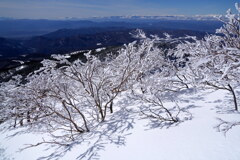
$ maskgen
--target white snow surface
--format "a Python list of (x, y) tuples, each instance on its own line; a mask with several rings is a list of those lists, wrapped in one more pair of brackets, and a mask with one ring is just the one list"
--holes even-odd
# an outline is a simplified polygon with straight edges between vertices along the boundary
[[(114, 113), (108, 117), (108, 119), (97, 127), (95, 131), (82, 135), (83, 139), (80, 138), (70, 146), (65, 148), (59, 148), (49, 145), (43, 145), (24, 150), (19, 153), (19, 149), (24, 147), (24, 144), (33, 144), (39, 142), (42, 138), (47, 139), (47, 135), (43, 133), (37, 133), (29, 132), (23, 129), (4, 130), (5, 124), (1, 124), (0, 141), (0, 159), (32, 160), (43, 159), (59, 159), (63, 160), (84, 159), (115, 160), (240, 160), (240, 127), (237, 126), (228, 131), (225, 135), (217, 130), (216, 126), (221, 122), (216, 118), (221, 118), (227, 121), (240, 121), (240, 113), (232, 111), (234, 107), (231, 100), (231, 95), (224, 91), (203, 90), (199, 91), (193, 90), (187, 90), (178, 95), (171, 96), (167, 97), (176, 101), (180, 107), (188, 108), (188, 111), (192, 114), (192, 118), (182, 116), (178, 117), (184, 122), (171, 126), (157, 126), (157, 122), (151, 123), (150, 119), (143, 119), (139, 113), (138, 102), (129, 103), (123, 95), (115, 104)], [(173, 104), (169, 101), (165, 105)], [(18, 131), (26, 131), (22, 133)]]
[(100, 48), (98, 48), (97, 47), (96, 52), (102, 52), (100, 51), (107, 49), (104, 47)]

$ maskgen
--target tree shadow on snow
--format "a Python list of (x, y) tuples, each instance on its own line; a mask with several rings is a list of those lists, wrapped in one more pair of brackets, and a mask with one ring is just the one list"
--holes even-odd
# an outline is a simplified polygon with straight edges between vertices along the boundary
[(12, 158), (8, 155), (6, 155), (5, 150), (5, 148), (2, 148), (0, 145), (0, 159), (5, 160), (13, 160), (13, 158)]
[[(162, 93), (162, 95), (161, 100), (165, 102), (171, 102), (170, 106), (169, 107), (169, 103), (163, 104), (163, 107), (160, 106), (156, 106), (153, 109), (149, 107), (144, 106), (144, 105), (140, 107), (140, 109), (143, 114), (141, 115), (142, 119), (143, 119), (147, 120), (146, 129), (147, 130), (156, 129), (156, 128), (160, 129), (165, 128), (175, 127), (182, 123), (186, 121), (192, 120), (194, 117), (192, 113), (191, 112), (192, 109), (201, 107), (202, 106), (197, 106), (195, 105), (196, 101), (205, 101), (204, 96), (204, 94), (208, 94), (206, 93), (199, 93), (196, 88), (189, 88), (187, 89), (182, 89), (182, 90), (175, 92), (171, 92), (173, 91)], [(165, 114), (167, 113), (165, 109), (162, 107), (167, 108), (170, 114)]]
[[(239, 114), (240, 112), (235, 110), (234, 102), (233, 100), (233, 96), (229, 93), (228, 93), (223, 97), (219, 97), (219, 100), (214, 102), (218, 103), (218, 105), (211, 110), (216, 110), (216, 113), (221, 114)], [(240, 99), (238, 97), (240, 96), (237, 96), (238, 108), (240, 108)], [(238, 92), (236, 95), (240, 95)]]
[[(176, 117), (177, 121), (175, 122), (166, 120), (162, 120), (150, 117), (144, 117), (143, 115), (142, 119), (146, 119), (147, 120), (147, 124), (145, 125), (146, 129), (144, 130), (159, 129), (165, 128), (167, 129), (171, 127), (175, 127), (186, 121), (189, 121), (193, 119), (194, 117), (190, 110), (195, 108), (199, 108), (199, 106), (192, 105), (188, 105), (185, 107), (183, 107), (176, 109), (176, 107), (170, 108), (169, 110), (172, 114), (172, 115)], [(161, 115), (162, 117), (165, 116), (167, 120), (168, 116), (166, 115)]]
[(187, 89), (183, 89), (176, 92), (172, 92), (172, 91), (164, 93), (162, 97), (163, 97), (163, 100), (172, 101), (178, 101), (184, 103), (188, 103), (193, 102), (199, 100), (204, 101), (204, 99), (203, 95), (199, 95), (199, 94), (196, 88), (189, 88)]
[(96, 127), (89, 132), (83, 134), (79, 136), (79, 137), (76, 141), (71, 144), (67, 146), (54, 146), (50, 145), (49, 148), (55, 147), (55, 148), (54, 152), (49, 155), (40, 157), (39, 156), (38, 160), (48, 160), (59, 159), (65, 155), (70, 151), (75, 150), (73, 149), (79, 148), (79, 154), (76, 159), (96, 160), (100, 159), (100, 157), (99, 152), (104, 150), (107, 144), (113, 144), (119, 146), (124, 146), (126, 143), (126, 137), (131, 134), (130, 130), (133, 129), (134, 120), (134, 116), (131, 112), (133, 111), (131, 110), (127, 110), (123, 108), (121, 110), (117, 111), (110, 116), (109, 115), (109, 119), (104, 122), (101, 123)]

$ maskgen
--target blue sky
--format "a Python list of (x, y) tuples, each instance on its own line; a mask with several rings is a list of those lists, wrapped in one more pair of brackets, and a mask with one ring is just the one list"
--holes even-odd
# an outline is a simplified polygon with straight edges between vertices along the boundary
[(235, 2), (240, 2), (240, 0), (0, 0), (0, 17), (26, 18), (37, 19), (41, 18), (48, 19), (52, 19), (68, 17), (84, 18), (88, 17), (99, 16), (114, 16), (137, 15), (195, 15), (218, 14), (225, 14), (226, 10), (230, 8), (234, 9)]

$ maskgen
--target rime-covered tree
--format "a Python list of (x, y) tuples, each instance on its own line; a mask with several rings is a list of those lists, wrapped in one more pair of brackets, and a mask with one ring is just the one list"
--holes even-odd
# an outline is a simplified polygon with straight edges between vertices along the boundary
[(173, 52), (177, 57), (181, 58), (177, 60), (184, 62), (184, 66), (181, 70), (182, 75), (186, 74), (189, 81), (189, 78), (192, 83), (208, 85), (217, 89), (223, 89), (229, 91), (233, 96), (234, 105), (236, 110), (238, 110), (237, 99), (234, 88), (238, 86), (239, 82), (240, 58), (240, 9), (238, 4), (236, 4), (237, 14), (233, 14), (230, 10), (227, 11), (227, 15), (223, 18), (223, 17), (220, 18), (224, 23), (223, 27), (222, 27), (216, 31), (216, 34), (212, 35), (207, 35), (201, 40), (197, 40), (196, 38), (192, 38), (193, 42), (187, 42), (179, 44)]

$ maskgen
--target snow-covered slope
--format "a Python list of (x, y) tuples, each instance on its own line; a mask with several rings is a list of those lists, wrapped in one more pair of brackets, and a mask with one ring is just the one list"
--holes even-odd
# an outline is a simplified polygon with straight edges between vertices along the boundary
[[(141, 121), (137, 121), (131, 135), (127, 139), (126, 146), (118, 148), (115, 144), (107, 147), (101, 158), (105, 160), (118, 159), (127, 159), (131, 160), (133, 159), (144, 160), (148, 159), (155, 160), (232, 160), (236, 160), (240, 159), (240, 149), (239, 145), (240, 137), (240, 127), (233, 128), (224, 137), (223, 133), (219, 133), (215, 127), (217, 126), (219, 122), (216, 118), (219, 117), (229, 120), (233, 120), (240, 119), (239, 114), (234, 114), (216, 113), (227, 108), (224, 107), (231, 107), (231, 103), (224, 104), (223, 100), (227, 100), (227, 98), (222, 99), (222, 92), (211, 92), (207, 91), (204, 93), (198, 93), (193, 96), (184, 96), (186, 101), (180, 105), (183, 106), (189, 106), (191, 112), (193, 117), (192, 120), (186, 121), (176, 126), (168, 128), (161, 128), (150, 129), (147, 122)], [(219, 107), (220, 110), (216, 109)]]
[[(233, 111), (233, 105), (231, 101), (231, 96), (226, 92), (222, 91), (204, 90), (206, 91), (186, 90), (178, 95), (172, 95), (179, 106), (188, 110), (190, 114), (186, 114), (180, 115), (181, 122), (173, 126), (160, 125), (156, 122), (151, 121), (142, 117), (139, 111), (140, 104), (134, 101), (128, 102), (125, 95), (118, 99), (114, 113), (107, 118), (109, 119), (100, 124), (96, 130), (86, 134), (81, 137), (73, 144), (67, 147), (58, 148), (48, 144), (35, 147), (18, 152), (20, 148), (24, 148), (24, 144), (33, 144), (42, 140), (42, 138), (47, 139), (47, 136), (41, 133), (28, 133), (27, 131), (20, 133), (21, 129), (9, 131), (1, 131), (0, 136), (0, 159), (32, 160), (39, 159), (61, 159), (65, 160), (74, 159), (124, 160), (147, 160), (145, 159), (154, 160), (240, 160), (240, 149), (239, 145), (240, 139), (240, 127), (237, 126), (228, 131), (225, 135), (215, 127), (221, 122), (216, 118), (221, 118), (227, 121), (240, 121), (239, 113)], [(169, 101), (164, 105), (172, 105), (171, 100), (173, 97), (168, 97)], [(2, 124), (1, 129), (6, 125)]]

